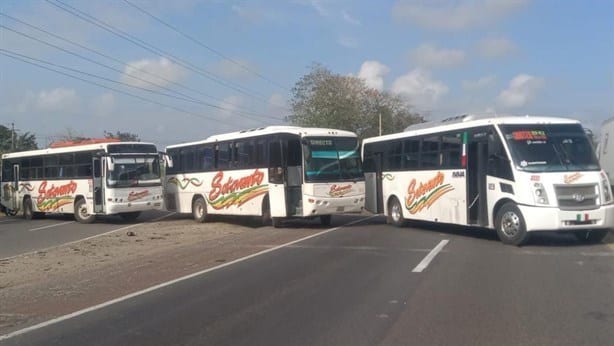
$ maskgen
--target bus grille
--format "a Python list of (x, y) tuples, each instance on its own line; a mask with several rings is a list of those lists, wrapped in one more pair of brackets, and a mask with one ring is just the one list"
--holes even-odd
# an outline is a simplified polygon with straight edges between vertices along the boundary
[(556, 185), (554, 186), (559, 206), (563, 210), (581, 210), (596, 209), (598, 200), (597, 187), (595, 184), (586, 184), (582, 185)]

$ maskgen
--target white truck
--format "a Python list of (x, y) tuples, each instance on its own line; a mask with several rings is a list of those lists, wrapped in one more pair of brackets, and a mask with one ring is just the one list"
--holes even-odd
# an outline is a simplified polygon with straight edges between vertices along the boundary
[(602, 124), (600, 132), (599, 144), (597, 149), (597, 153), (601, 167), (605, 171), (609, 178), (610, 183), (614, 190), (614, 117), (608, 119)]

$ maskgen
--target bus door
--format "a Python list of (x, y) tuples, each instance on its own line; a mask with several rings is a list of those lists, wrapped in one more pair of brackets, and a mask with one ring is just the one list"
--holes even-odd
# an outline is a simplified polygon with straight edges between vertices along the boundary
[(270, 214), (273, 217), (283, 217), (287, 216), (286, 205), (286, 194), (284, 160), (282, 160), (282, 146), (279, 138), (275, 138), (268, 141), (269, 159), (269, 169), (268, 174), (269, 182), (268, 191)]
[(486, 179), (488, 163), (488, 136), (486, 130), (474, 132), (469, 134), (469, 140), (467, 152), (467, 200), (468, 224), (471, 225), (488, 226), (487, 200), (487, 194)]
[[(92, 186), (93, 190), (93, 197), (94, 213), (102, 213), (104, 210), (104, 190), (103, 177), (102, 170), (104, 161), (99, 157), (94, 157), (92, 160), (92, 164), (93, 182)], [(107, 158), (110, 160), (112, 158)]]
[(286, 161), (286, 208), (288, 216), (298, 215), (303, 216), (302, 189), (302, 171), (303, 173), (302, 165), (303, 157), (302, 144), (298, 138), (290, 138), (286, 141), (284, 141), (285, 146), (284, 147), (286, 155), (283, 156)]
[(20, 168), (19, 164), (15, 164), (12, 166), (13, 174), (13, 181), (11, 186), (3, 191), (3, 194), (7, 194), (6, 199), (7, 197), (7, 208), (15, 212), (19, 211), (21, 209), (21, 205), (19, 197), (19, 188)]
[(382, 181), (383, 177), (382, 173), (383, 161), (383, 152), (374, 152), (369, 161), (364, 164), (369, 167), (365, 167), (365, 208), (372, 213), (383, 213), (383, 202)]

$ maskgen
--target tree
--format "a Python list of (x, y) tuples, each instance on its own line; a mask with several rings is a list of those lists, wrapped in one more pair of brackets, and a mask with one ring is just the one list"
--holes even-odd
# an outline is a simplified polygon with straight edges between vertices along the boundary
[(13, 133), (13, 129), (0, 125), (0, 154), (16, 151), (21, 151), (34, 149), (38, 149), (35, 135), (29, 132), (22, 133), (21, 135), (19, 130), (15, 130)]
[(291, 105), (293, 113), (287, 118), (294, 125), (335, 128), (352, 131), (363, 137), (375, 136), (379, 134), (380, 116), (382, 125), (382, 134), (392, 133), (401, 131), (411, 124), (419, 123), (424, 121), (423, 117), (411, 111), (410, 105), (400, 97), (368, 87), (362, 78), (334, 74), (326, 68), (319, 64), (314, 64), (309, 73), (304, 76), (297, 82), (292, 90), (292, 96)]
[(118, 130), (115, 134), (114, 134), (110, 132), (104, 131), (105, 138), (116, 138), (120, 140), (121, 141), (133, 141), (140, 142), (140, 140), (139, 135), (128, 132), (122, 132)]

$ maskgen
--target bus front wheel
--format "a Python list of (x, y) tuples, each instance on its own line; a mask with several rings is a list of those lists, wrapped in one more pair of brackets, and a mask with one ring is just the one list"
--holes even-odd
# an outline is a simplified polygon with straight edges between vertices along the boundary
[(387, 223), (399, 227), (403, 226), (405, 223), (402, 212), (402, 207), (399, 201), (396, 197), (392, 197), (389, 203), (388, 210)]
[(505, 203), (499, 210), (496, 215), (495, 224), (497, 234), (502, 243), (512, 245), (520, 246), (528, 242), (529, 234), (526, 230), (526, 226), (524, 218), (518, 207), (513, 203)]
[(192, 207), (192, 211), (193, 217), (196, 222), (202, 223), (206, 221), (207, 217), (206, 203), (203, 197), (199, 197), (194, 200)]
[(76, 201), (75, 205), (74, 210), (75, 208), (74, 215), (77, 222), (86, 224), (91, 223), (93, 222), (95, 218), (95, 214), (90, 214), (88, 213), (86, 204), (84, 198), (80, 198)]
[(23, 203), (23, 213), (24, 219), (28, 220), (32, 220), (34, 217), (33, 207), (32, 202), (30, 198), (26, 198)]

